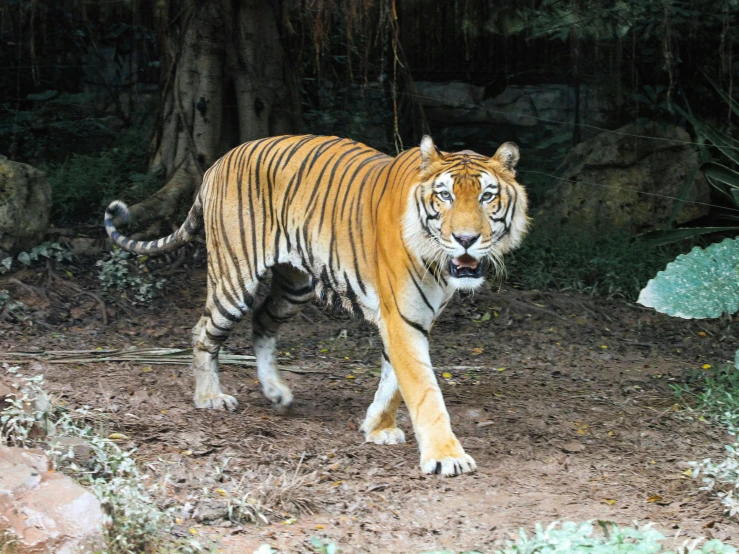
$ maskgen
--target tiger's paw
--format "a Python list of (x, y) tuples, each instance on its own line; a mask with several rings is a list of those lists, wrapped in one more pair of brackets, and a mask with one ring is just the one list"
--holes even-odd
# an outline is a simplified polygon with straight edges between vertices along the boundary
[(272, 402), (277, 409), (285, 409), (290, 406), (294, 398), (292, 393), (288, 386), (281, 382), (277, 381), (265, 381), (263, 384), (263, 395)]
[(236, 409), (238, 405), (237, 400), (232, 396), (222, 393), (212, 395), (200, 395), (196, 394), (194, 400), (195, 407), (201, 409), (211, 409), (222, 410), (227, 409), (232, 411)]
[(421, 460), (421, 468), (424, 473), (429, 474), (439, 474), (443, 476), (455, 476), (476, 471), (476, 464), (473, 458), (462, 451), (458, 454), (450, 456), (423, 456)]
[(381, 445), (387, 445), (402, 444), (406, 442), (404, 432), (400, 429), (396, 427), (380, 429), (365, 433), (366, 442)]

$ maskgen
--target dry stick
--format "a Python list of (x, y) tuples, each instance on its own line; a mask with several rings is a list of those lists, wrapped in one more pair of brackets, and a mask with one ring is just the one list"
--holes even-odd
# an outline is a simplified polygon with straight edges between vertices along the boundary
[(100, 310), (103, 325), (107, 326), (108, 322), (106, 305), (102, 299), (93, 293), (86, 291), (81, 291), (76, 297), (82, 296), (86, 296), (90, 297), (97, 302)]
[(14, 277), (8, 279), (7, 282), (9, 284), (14, 284), (20, 287), (27, 292), (35, 296), (39, 296), (39, 292), (35, 289), (36, 288), (26, 284)]
[[(34, 360), (40, 360), (50, 364), (79, 364), (109, 362), (135, 362), (156, 365), (187, 365), (191, 363), (191, 349), (156, 349), (155, 348), (139, 351), (56, 351), (32, 353), (28, 352), (12, 352), (0, 353), (0, 362), (13, 363), (24, 363)], [(256, 365), (254, 356), (243, 355), (223, 354), (218, 361), (225, 365), (241, 365), (251, 367)], [(284, 371), (300, 374), (321, 373), (326, 373), (320, 370), (306, 370), (293, 366), (285, 366), (281, 365), (277, 367)], [(74, 357), (78, 354), (93, 354), (86, 357)]]

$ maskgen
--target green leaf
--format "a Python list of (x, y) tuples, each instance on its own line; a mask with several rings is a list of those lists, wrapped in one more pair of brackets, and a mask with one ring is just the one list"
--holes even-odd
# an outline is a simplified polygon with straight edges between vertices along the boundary
[(658, 311), (673, 316), (688, 319), (718, 318), (722, 313), (734, 314), (739, 308), (739, 239), (726, 239), (705, 249), (696, 246), (689, 254), (680, 255), (663, 270), (654, 277), (640, 293), (637, 302), (645, 306), (654, 308)]
[(22, 263), (26, 265), (30, 265), (31, 263), (31, 259), (30, 255), (26, 252), (20, 252), (22, 253), (18, 254), (17, 259)]
[(8, 256), (9, 257), (4, 258), (1, 263), (3, 267), (4, 267), (8, 270), (10, 270), (13, 261), (12, 257)]
[(41, 93), (33, 93), (26, 96), (27, 99), (37, 101), (44, 101), (49, 100), (55, 97), (59, 92), (55, 90), (48, 90)]
[(713, 233), (725, 232), (739, 230), (739, 227), (733, 226), (729, 227), (703, 227), (683, 228), (659, 230), (641, 234), (635, 237), (647, 242), (652, 246), (661, 246), (677, 242), (683, 240)]

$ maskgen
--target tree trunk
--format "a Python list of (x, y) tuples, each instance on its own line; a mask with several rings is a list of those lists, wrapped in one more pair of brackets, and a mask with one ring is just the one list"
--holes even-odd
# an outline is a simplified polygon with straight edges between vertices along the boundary
[(229, 149), (243, 142), (267, 136), (295, 132), (300, 124), (296, 74), (285, 57), (280, 38), (278, 3), (270, 0), (210, 0), (193, 2), (184, 15), (180, 12), (180, 23), (163, 48), (170, 51), (168, 67), (162, 69), (165, 75), (150, 169), (165, 174), (165, 185), (149, 198), (131, 208), (131, 218), (139, 229), (155, 224), (148, 232), (158, 235), (161, 231), (156, 224), (172, 220), (182, 200), (190, 202), (200, 186), (204, 171)]

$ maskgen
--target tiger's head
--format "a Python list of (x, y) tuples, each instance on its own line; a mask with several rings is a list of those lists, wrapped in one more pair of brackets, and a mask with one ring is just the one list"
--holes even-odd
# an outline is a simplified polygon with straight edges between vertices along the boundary
[(510, 142), (503, 143), (491, 158), (468, 151), (445, 153), (438, 150), (429, 136), (425, 136), (420, 143), (421, 167), (404, 220), (404, 238), (407, 247), (422, 259), (427, 266), (444, 274), (455, 288), (472, 290), (482, 285), (484, 265), (491, 262), (496, 270), (502, 269), (502, 255), (520, 244), (528, 226), (527, 197), (524, 188), (515, 181), (515, 168), (519, 159), (519, 151), (516, 145)]

